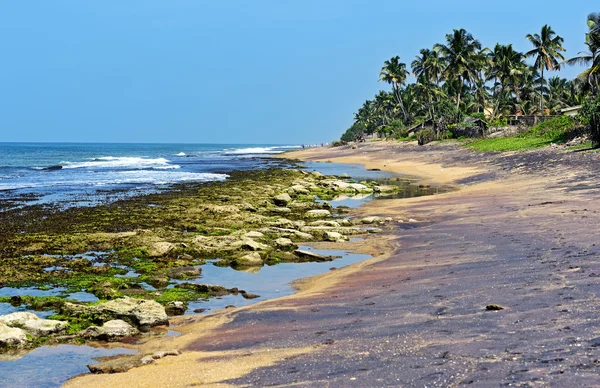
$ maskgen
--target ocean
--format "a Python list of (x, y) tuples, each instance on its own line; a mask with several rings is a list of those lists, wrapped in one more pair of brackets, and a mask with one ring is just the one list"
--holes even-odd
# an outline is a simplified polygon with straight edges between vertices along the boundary
[(293, 145), (197, 144), (142, 144), (88, 143), (0, 143), (0, 200), (25, 200), (29, 203), (75, 202), (80, 205), (93, 204), (106, 199), (110, 192), (118, 190), (125, 195), (136, 195), (167, 187), (176, 183), (218, 181), (226, 179), (228, 171), (262, 168), (277, 163), (264, 157), (300, 147)]

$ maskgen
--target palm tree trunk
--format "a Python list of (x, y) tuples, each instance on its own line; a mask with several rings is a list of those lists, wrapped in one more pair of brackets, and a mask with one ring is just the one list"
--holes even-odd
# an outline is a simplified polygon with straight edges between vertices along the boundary
[(404, 106), (403, 102), (400, 95), (398, 85), (394, 86), (394, 91), (397, 99), (401, 107), (402, 113), (403, 111), (404, 121), (405, 126), (407, 123), (407, 115)]
[(460, 108), (460, 106), (462, 87), (462, 78), (460, 75), (458, 78), (458, 85), (457, 104), (457, 110), (461, 109)]
[(544, 66), (542, 66), (541, 71), (541, 77), (540, 96), (540, 110), (543, 117), (545, 115), (544, 108), (544, 99), (543, 95), (544, 79)]

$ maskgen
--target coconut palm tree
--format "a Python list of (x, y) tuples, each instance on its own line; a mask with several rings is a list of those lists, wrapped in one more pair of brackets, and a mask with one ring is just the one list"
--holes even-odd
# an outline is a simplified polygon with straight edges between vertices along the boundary
[(414, 61), (410, 64), (414, 75), (418, 78), (424, 77), (429, 82), (439, 84), (442, 78), (446, 65), (443, 59), (436, 50), (422, 49), (420, 51), (420, 55), (416, 56)]
[(379, 80), (392, 85), (393, 91), (402, 110), (405, 124), (407, 120), (407, 114), (400, 94), (400, 90), (406, 82), (409, 73), (406, 69), (406, 64), (401, 62), (399, 56), (395, 56), (385, 62), (381, 70)]
[(586, 41), (585, 43), (588, 48), (588, 52), (580, 52), (578, 56), (567, 60), (566, 63), (570, 65), (582, 65), (588, 68), (577, 77), (584, 89), (590, 90), (595, 94), (599, 91), (600, 87), (600, 13), (593, 13), (588, 16), (588, 21), (587, 23), (589, 30), (586, 36)]
[(447, 81), (456, 81), (456, 107), (459, 108), (464, 82), (471, 84), (476, 80), (477, 74), (483, 66), (484, 61), (480, 51), (482, 44), (463, 28), (446, 35), (446, 44), (436, 44), (433, 49), (438, 51), (447, 64), (444, 76)]
[[(564, 41), (564, 39), (556, 34), (549, 25), (544, 25), (540, 34), (530, 34), (526, 35), (526, 39), (530, 41), (534, 48), (525, 54), (528, 57), (535, 57), (534, 67), (540, 70), (541, 74), (541, 84), (544, 85), (544, 70), (554, 70), (559, 68), (560, 64), (559, 60), (563, 61), (565, 57), (560, 53), (565, 51), (562, 45)], [(544, 98), (543, 93), (540, 93), (540, 111), (544, 112)]]
[(490, 68), (488, 73), (487, 80), (494, 80), (494, 90), (496, 103), (495, 103), (493, 115), (496, 116), (498, 112), (501, 99), (505, 98), (504, 94), (505, 90), (516, 89), (514, 94), (518, 94), (518, 87), (522, 77), (527, 72), (527, 66), (524, 61), (524, 55), (514, 50), (511, 44), (507, 45), (496, 44), (493, 50), (489, 52), (488, 57), (490, 61)]

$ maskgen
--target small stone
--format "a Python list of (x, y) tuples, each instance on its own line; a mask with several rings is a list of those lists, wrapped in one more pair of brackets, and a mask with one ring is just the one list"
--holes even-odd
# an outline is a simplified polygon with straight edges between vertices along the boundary
[(340, 233), (331, 231), (327, 231), (324, 235), (326, 241), (335, 242), (339, 242), (346, 241), (348, 238)]
[(491, 304), (486, 306), (486, 310), (491, 311), (497, 311), (505, 309), (501, 306), (496, 304)]
[(168, 302), (165, 306), (165, 310), (168, 316), (175, 316), (182, 315), (184, 314), (187, 308), (184, 302), (180, 301), (170, 301), (172, 302)]

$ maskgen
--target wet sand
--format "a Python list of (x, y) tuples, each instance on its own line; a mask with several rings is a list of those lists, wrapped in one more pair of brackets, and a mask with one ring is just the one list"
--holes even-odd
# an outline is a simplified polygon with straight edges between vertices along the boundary
[[(204, 317), (180, 317), (182, 336), (151, 341), (141, 346), (142, 353), (178, 348), (183, 355), (161, 359), (157, 363), (114, 375), (88, 375), (72, 379), (66, 386), (78, 387), (135, 386), (263, 386), (267, 385), (326, 386), (452, 386), (456, 385), (493, 386), (511, 385), (592, 386), (600, 384), (600, 327), (597, 322), (600, 298), (599, 185), (600, 155), (547, 149), (513, 154), (479, 154), (448, 144), (420, 147), (411, 144), (375, 143), (361, 145), (357, 148), (314, 149), (285, 155), (295, 159), (366, 163), (368, 168), (379, 168), (422, 177), (425, 182), (456, 186), (456, 191), (429, 197), (372, 201), (355, 212), (361, 215), (377, 215), (418, 222), (398, 222), (392, 233), (372, 236), (363, 241), (342, 244), (344, 248), (375, 255), (374, 259), (299, 282), (300, 291), (294, 295)], [(486, 311), (490, 303), (505, 307), (499, 311)]]

